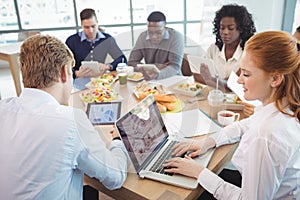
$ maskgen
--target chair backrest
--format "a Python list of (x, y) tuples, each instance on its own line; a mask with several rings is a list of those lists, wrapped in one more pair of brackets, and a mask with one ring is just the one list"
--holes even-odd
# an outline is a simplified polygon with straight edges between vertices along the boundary
[(184, 76), (189, 76), (193, 75), (192, 71), (191, 71), (189, 63), (187, 58), (187, 54), (185, 52), (184, 54), (181, 67), (181, 71)]

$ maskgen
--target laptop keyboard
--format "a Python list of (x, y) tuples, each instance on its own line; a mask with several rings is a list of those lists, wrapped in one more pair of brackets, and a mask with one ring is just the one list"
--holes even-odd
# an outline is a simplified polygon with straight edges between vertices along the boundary
[(173, 151), (172, 148), (177, 142), (178, 144), (178, 141), (171, 141), (167, 147), (161, 155), (150, 169), (150, 171), (162, 174), (171, 175), (172, 177), (173, 173), (168, 173), (164, 171), (164, 167), (162, 165), (164, 164), (165, 160), (166, 160), (172, 157), (171, 155)]

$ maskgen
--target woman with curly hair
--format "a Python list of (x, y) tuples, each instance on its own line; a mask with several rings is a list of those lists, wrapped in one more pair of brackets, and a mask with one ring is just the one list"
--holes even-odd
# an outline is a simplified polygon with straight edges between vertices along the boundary
[(226, 79), (230, 76), (231, 71), (238, 72), (240, 67), (239, 62), (241, 58), (246, 41), (256, 32), (256, 28), (252, 19), (252, 15), (247, 11), (246, 7), (233, 4), (228, 5), (224, 5), (221, 9), (217, 11), (213, 23), (214, 27), (213, 32), (216, 36), (216, 42), (209, 47), (207, 51), (206, 56), (214, 61), (215, 66), (215, 70), (219, 77), (219, 78)]
[[(240, 73), (240, 60), (242, 56), (245, 43), (256, 31), (256, 29), (251, 14), (247, 11), (246, 7), (234, 4), (230, 4), (228, 5), (224, 5), (221, 9), (217, 11), (213, 23), (214, 27), (213, 32), (216, 36), (216, 42), (209, 47), (205, 56), (210, 59), (214, 62), (214, 69), (209, 70), (207, 65), (201, 64), (200, 70), (202, 75), (196, 75), (195, 80), (213, 87), (216, 87), (216, 78), (220, 79), (219, 80), (219, 89), (226, 91), (230, 91), (227, 87), (227, 80), (232, 70), (238, 74)], [(244, 112), (246, 116), (253, 114), (254, 106), (246, 103), (240, 102), (244, 104)], [(214, 71), (214, 74), (211, 74), (210, 71)]]

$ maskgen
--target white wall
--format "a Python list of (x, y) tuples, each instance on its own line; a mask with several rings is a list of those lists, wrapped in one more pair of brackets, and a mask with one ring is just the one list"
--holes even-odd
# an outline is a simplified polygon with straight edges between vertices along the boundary
[(254, 22), (257, 29), (257, 32), (260, 32), (268, 30), (281, 30), (282, 28), (284, 9), (284, 4), (286, 0), (237, 0), (235, 1), (227, 1), (230, 2), (235, 2), (240, 5), (244, 5), (253, 16)]

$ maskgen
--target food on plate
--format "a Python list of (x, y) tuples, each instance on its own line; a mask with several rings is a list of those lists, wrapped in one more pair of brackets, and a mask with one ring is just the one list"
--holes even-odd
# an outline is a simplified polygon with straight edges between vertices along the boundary
[(134, 91), (136, 96), (139, 98), (140, 94), (144, 93), (148, 93), (147, 95), (151, 93), (152, 93), (152, 94), (157, 92), (156, 89), (155, 89), (145, 81), (141, 81), (143, 82), (138, 83), (135, 88)]
[(158, 102), (157, 101), (157, 105), (160, 112), (163, 113), (167, 111), (167, 107)]
[(203, 86), (201, 84), (197, 83), (182, 83), (178, 85), (178, 88), (183, 90), (192, 91), (194, 92), (195, 91), (203, 89)]
[(154, 97), (156, 101), (161, 102), (176, 102), (177, 98), (173, 95), (161, 94), (154, 94)]
[(186, 95), (191, 96), (195, 96), (201, 93), (202, 89), (204, 89), (205, 86), (204, 86), (199, 83), (188, 83), (184, 82), (186, 83), (181, 83), (175, 86), (174, 89), (180, 93)]
[(240, 100), (236, 94), (225, 94), (224, 97), (225, 95), (225, 99), (226, 103), (232, 103), (237, 104), (238, 102), (236, 101)]
[(145, 95), (147, 96), (149, 94), (165, 94), (170, 93), (161, 85), (152, 85), (146, 82), (147, 81), (143, 81), (139, 83), (135, 86), (134, 92), (138, 99), (140, 95)]
[(139, 80), (143, 78), (143, 74), (140, 72), (134, 72), (133, 74), (129, 75), (128, 76), (129, 79), (135, 80)]
[(100, 86), (104, 84), (102, 83), (106, 83), (110, 84), (113, 83), (116, 79), (116, 75), (114, 74), (103, 74), (102, 76), (95, 78), (91, 78), (91, 80), (89, 84), (93, 87), (98, 87), (100, 84)]
[(160, 102), (161, 104), (167, 108), (167, 110), (173, 111), (176, 107), (176, 106), (175, 102)]
[(83, 91), (80, 95), (83, 101), (83, 102), (87, 103), (100, 102), (108, 102), (119, 99), (118, 98), (118, 93), (114, 91), (111, 87), (111, 86), (106, 84), (101, 87), (98, 87), (96, 88)]
[(100, 76), (100, 79), (104, 79), (108, 81), (110, 83), (114, 82), (115, 81), (117, 76), (115, 75), (117, 74), (111, 74), (113, 73), (109, 74), (104, 74)]
[(158, 108), (162, 114), (163, 113), (169, 111), (177, 111), (175, 112), (181, 111), (182, 107), (182, 105), (179, 101), (174, 94), (170, 93), (163, 85), (152, 85), (144, 81), (140, 83), (135, 87), (134, 92), (139, 101), (140, 100), (141, 100), (148, 96), (149, 94), (153, 94), (155, 100), (156, 100)]

